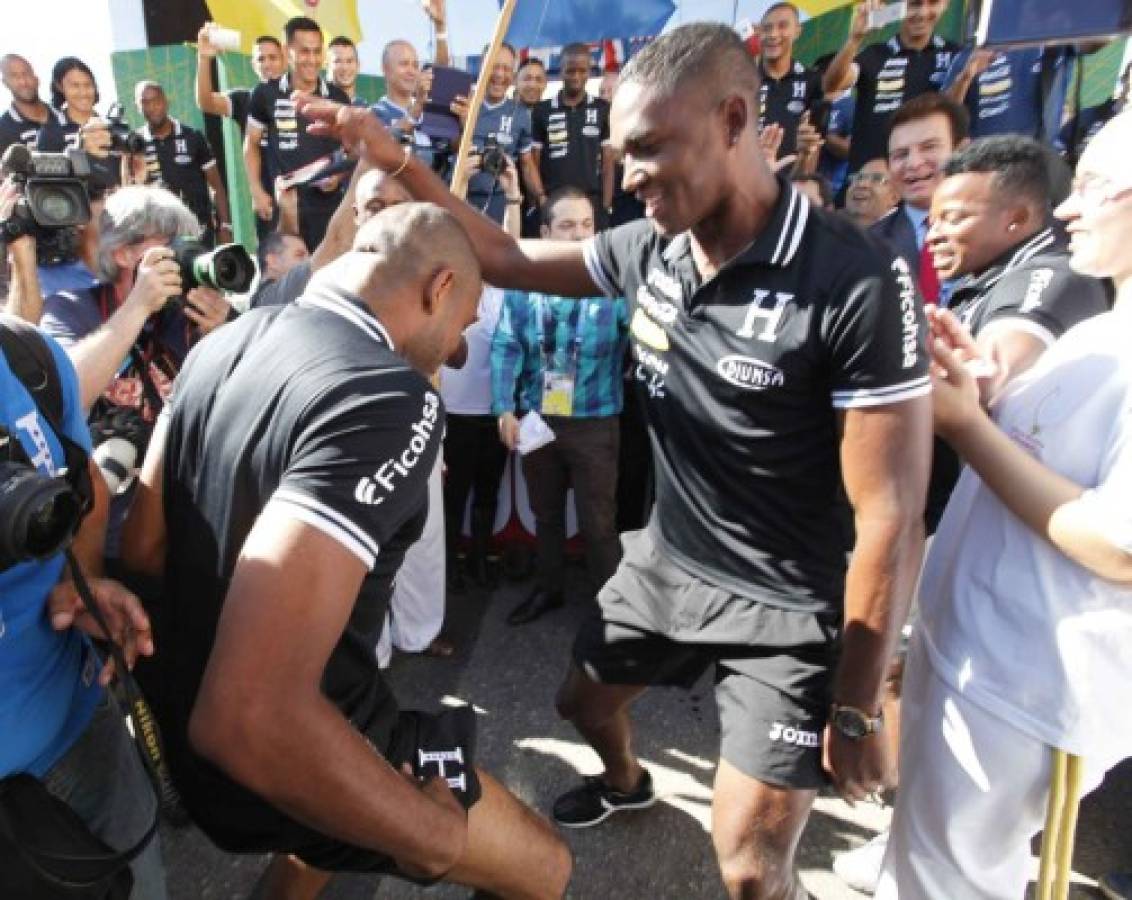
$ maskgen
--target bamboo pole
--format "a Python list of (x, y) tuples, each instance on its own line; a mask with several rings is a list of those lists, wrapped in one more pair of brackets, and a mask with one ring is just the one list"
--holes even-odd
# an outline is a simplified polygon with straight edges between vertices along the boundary
[(467, 170), (475, 129), (495, 60), (502, 45), (518, 0), (505, 0), (495, 27), (491, 42), (482, 62), (480, 74), (470, 103), (468, 116), (463, 128), (459, 147), (453, 171), (451, 186), (452, 193), (461, 199), (465, 198), (469, 180)]

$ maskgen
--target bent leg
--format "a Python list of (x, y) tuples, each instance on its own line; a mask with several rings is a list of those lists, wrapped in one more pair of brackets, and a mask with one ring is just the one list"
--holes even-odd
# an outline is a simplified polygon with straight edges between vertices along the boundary
[(572, 662), (556, 699), (556, 706), (560, 716), (572, 723), (581, 735), (599, 755), (605, 767), (604, 780), (610, 786), (621, 791), (631, 791), (637, 784), (643, 771), (631, 748), (631, 726), (628, 713), (631, 703), (647, 689), (643, 685), (602, 684), (591, 679)]
[(444, 879), (469, 886), (503, 898), (546, 900), (563, 897), (573, 868), (570, 851), (548, 822), (531, 810), (483, 771), (477, 770), (482, 790), (481, 798), (470, 810), (468, 816), (468, 845), (463, 857)]
[(721, 760), (714, 783), (712, 837), (723, 881), (731, 898), (749, 900), (794, 900), (806, 897), (794, 866), (794, 856), (816, 792), (773, 786), (744, 774), (725, 760)]

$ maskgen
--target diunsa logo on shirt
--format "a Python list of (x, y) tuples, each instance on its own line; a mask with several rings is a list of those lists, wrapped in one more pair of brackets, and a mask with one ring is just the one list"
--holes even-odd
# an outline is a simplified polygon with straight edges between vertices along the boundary
[(785, 376), (780, 369), (756, 359), (739, 355), (729, 355), (720, 359), (717, 364), (717, 373), (730, 383), (742, 389), (757, 391), (772, 387), (784, 386)]
[(435, 393), (427, 393), (421, 416), (410, 428), (411, 436), (405, 449), (397, 456), (386, 459), (372, 476), (360, 478), (355, 490), (355, 498), (358, 502), (370, 505), (380, 505), (386, 497), (395, 491), (399, 479), (403, 480), (409, 476), (424, 454), (438, 421), (439, 399)]

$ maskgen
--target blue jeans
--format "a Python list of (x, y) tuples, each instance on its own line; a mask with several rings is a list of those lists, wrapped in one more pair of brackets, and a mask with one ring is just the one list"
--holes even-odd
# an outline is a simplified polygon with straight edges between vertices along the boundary
[[(44, 784), (53, 795), (65, 802), (79, 815), (93, 832), (115, 850), (122, 850), (134, 845), (152, 824), (157, 808), (157, 799), (117, 703), (107, 693), (96, 710), (87, 730), (43, 778)], [(148, 845), (131, 863), (134, 885), (131, 900), (166, 900), (166, 890), (159, 835), (155, 833)]]

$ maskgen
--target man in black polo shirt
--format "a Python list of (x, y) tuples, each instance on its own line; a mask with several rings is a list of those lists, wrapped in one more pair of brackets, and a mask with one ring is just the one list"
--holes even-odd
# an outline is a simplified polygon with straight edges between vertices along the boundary
[(14, 143), (22, 143), (30, 148), (35, 146), (40, 127), (46, 122), (51, 113), (49, 106), (39, 98), (39, 80), (29, 62), (18, 54), (8, 54), (0, 58), (0, 74), (4, 85), (12, 95), (12, 105), (0, 118), (0, 156)]
[(798, 8), (793, 3), (777, 2), (767, 9), (760, 23), (761, 51), (759, 62), (761, 82), (760, 95), (760, 127), (776, 123), (783, 128), (783, 139), (779, 149), (780, 157), (795, 153), (798, 128), (804, 114), (808, 112), (813, 119), (823, 96), (821, 75), (793, 58), (793, 44), (802, 33)]
[(861, 51), (860, 47), (869, 30), (869, 13), (883, 6), (880, 0), (868, 0), (855, 8), (847, 41), (827, 68), (823, 82), (826, 94), (835, 94), (853, 85), (853, 65), (857, 67), (856, 85), (857, 95), (849, 159), (849, 173), (856, 172), (865, 162), (886, 155), (887, 122), (891, 114), (905, 102), (925, 92), (941, 90), (949, 68), (959, 47), (935, 34), (935, 28), (948, 4), (948, 0), (908, 0), (906, 16), (901, 23), (899, 32), (888, 41), (874, 44)]
[[(713, 800), (713, 840), (725, 883), (732, 896), (801, 897), (793, 856), (816, 791), (830, 777), (845, 796), (858, 800), (894, 781), (881, 728), (880, 701), (890, 650), (918, 569), (932, 425), (921, 310), (908, 269), (850, 224), (816, 209), (784, 180), (775, 178), (758, 149), (758, 71), (740, 38), (727, 26), (699, 23), (678, 28), (643, 49), (624, 71), (612, 108), (612, 139), (625, 161), (625, 185), (644, 201), (648, 218), (598, 235), (586, 243), (515, 242), (448, 194), (443, 184), (387, 136), (366, 133), (367, 153), (375, 165), (398, 175), (415, 196), (446, 205), (468, 230), (487, 279), (495, 285), (585, 298), (598, 290), (628, 298), (635, 379), (645, 405), (656, 464), (656, 506), (647, 530), (626, 535), (624, 561), (598, 598), (599, 611), (581, 630), (557, 705), (601, 756), (605, 771), (556, 803), (555, 819), (572, 827), (598, 823), (616, 810), (649, 806), (655, 799), (650, 780), (632, 751), (628, 708), (649, 684), (689, 685), (713, 667), (724, 735)], [(350, 113), (315, 99), (300, 106), (329, 130), (340, 129)], [(853, 510), (857, 540), (846, 572), (841, 490)]]
[(585, 44), (570, 44), (563, 49), (561, 57), (562, 90), (551, 99), (542, 101), (536, 106), (532, 118), (534, 168), (538, 170), (538, 178), (529, 185), (541, 210), (549, 196), (565, 185), (585, 191), (592, 201), (597, 217), (596, 225), (600, 230), (605, 225), (613, 197), (613, 159), (609, 151), (609, 103), (588, 94), (585, 84), (591, 73), (591, 53)]
[[(258, 85), (252, 92), (244, 144), (244, 154), (256, 215), (267, 222), (274, 215), (275, 203), (272, 193), (264, 189), (261, 182), (262, 153), (260, 139), (266, 134), (269, 151), (278, 165), (279, 175), (285, 175), (339, 149), (337, 142), (309, 134), (305, 122), (297, 115), (291, 95), (296, 91), (314, 94), (341, 103), (350, 103), (349, 97), (340, 88), (325, 81), (321, 74), (323, 59), (323, 35), (319, 24), (308, 17), (294, 17), (285, 24), (287, 52), (291, 69), (279, 78)], [(330, 220), (342, 197), (344, 189), (342, 176), (333, 176), (316, 183), (299, 187), (299, 225), (301, 234), (309, 249), (318, 247)]]
[[(218, 52), (210, 39), (212, 23), (206, 23), (198, 32), (195, 91), (197, 106), (205, 113), (234, 119), (242, 135), (245, 131), (252, 90), (247, 88), (237, 88), (222, 92), (214, 90), (212, 64)], [(251, 65), (261, 83), (280, 77), (287, 70), (281, 43), (273, 36), (259, 36), (252, 49)], [(261, 157), (260, 187), (270, 195), (274, 190), (274, 174), (277, 168), (264, 134), (260, 141)], [(257, 235), (261, 238), (271, 231), (273, 222), (256, 216)]]
[[(144, 163), (146, 184), (159, 184), (179, 196), (197, 218), (203, 229), (202, 240), (210, 246), (218, 240), (222, 242), (232, 241), (232, 231), (227, 196), (210, 147), (203, 134), (169, 117), (167, 97), (162, 86), (153, 81), (141, 81), (135, 87), (136, 103), (147, 124), (140, 131), (145, 140)], [(213, 200), (218, 220), (213, 218)]]
[[(246, 125), (252, 90), (248, 88), (237, 88), (222, 92), (215, 91), (212, 73), (212, 62), (219, 52), (210, 39), (213, 23), (206, 23), (199, 31), (197, 41), (197, 75), (195, 84), (197, 106), (205, 113), (232, 118), (243, 133)], [(282, 47), (277, 38), (265, 35), (257, 38), (254, 44), (251, 57), (252, 68), (261, 83), (280, 77), (287, 70)]]
[[(941, 279), (956, 280), (948, 304), (975, 337), (984, 358), (995, 360), (996, 372), (980, 382), (988, 403), (1012, 379), (1030, 367), (1046, 349), (1075, 324), (1107, 310), (1112, 305), (1101, 282), (1072, 271), (1063, 235), (1053, 228), (1049, 213), (1050, 186), (1045, 153), (1036, 141), (1018, 136), (999, 136), (980, 140), (960, 150), (945, 164), (942, 180), (933, 197), (927, 243)], [(938, 468), (929, 497), (929, 528), (933, 530), (959, 473), (958, 459), (949, 446), (937, 441)]]
[(191, 356), (145, 462), (142, 495), (130, 521), (145, 538), (131, 561), (145, 571), (164, 573), (166, 589), (160, 630), (177, 647), (162, 661), (154, 708), (164, 733), (171, 772), (195, 821), (226, 851), (279, 853), (265, 878), (264, 897), (315, 897), (334, 871), (384, 872), (418, 880), (446, 878), (501, 897), (560, 898), (570, 873), (569, 852), (549, 827), (474, 765), (475, 715), (469, 707), (433, 714), (402, 711), (378, 670), (374, 651), (403, 555), (420, 534), (427, 508), (427, 479), (441, 445), (445, 410), (427, 378), (460, 343), (462, 330), (473, 320), (482, 282), (469, 240), (451, 216), (427, 204), (405, 204), (382, 213), (359, 234), (353, 249), (318, 274), (300, 302), (248, 313)]

